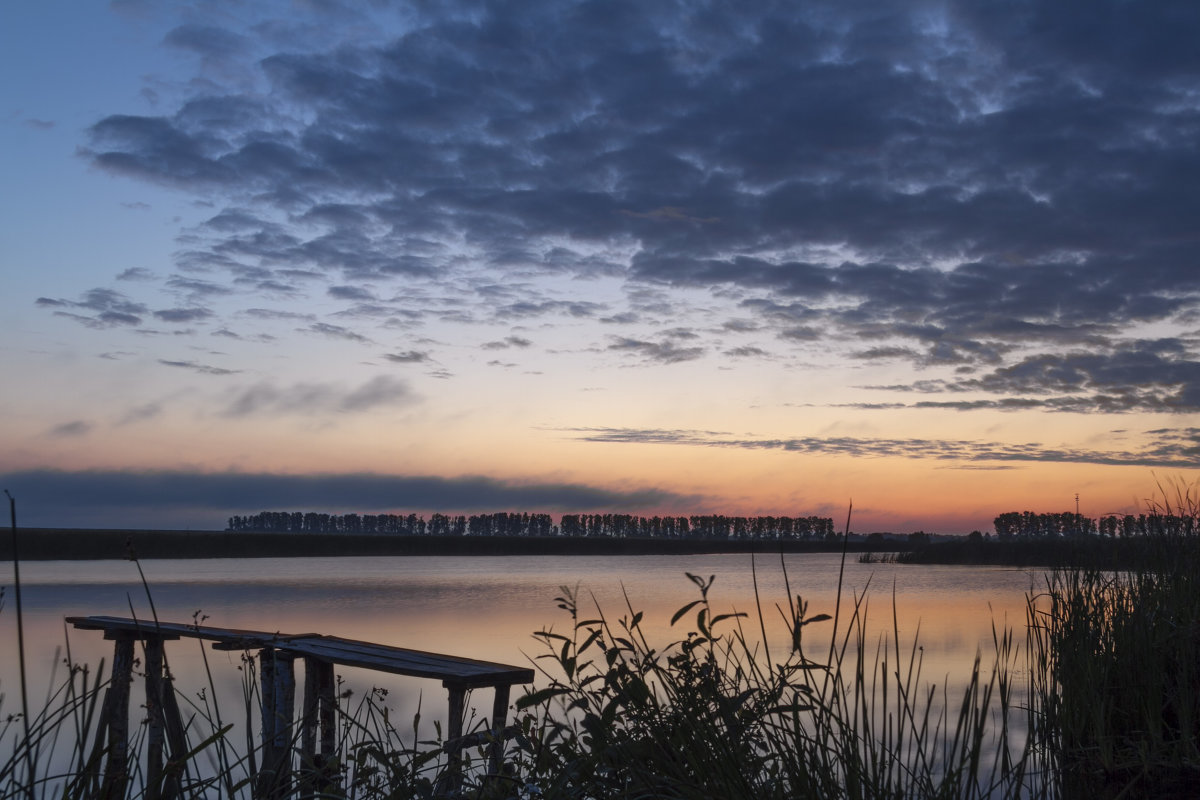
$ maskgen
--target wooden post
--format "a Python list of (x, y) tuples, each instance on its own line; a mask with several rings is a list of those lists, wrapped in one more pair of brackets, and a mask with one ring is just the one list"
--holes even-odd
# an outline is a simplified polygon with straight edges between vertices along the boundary
[(112, 675), (105, 699), (105, 715), (108, 721), (106, 766), (101, 791), (101, 798), (121, 798), (125, 796), (128, 779), (128, 730), (130, 685), (132, 681), (132, 668), (134, 649), (134, 640), (132, 636), (120, 634), (112, 634), (115, 641)]
[(314, 796), (317, 780), (318, 766), (316, 749), (317, 729), (319, 721), (319, 683), (318, 664), (313, 658), (305, 658), (305, 679), (300, 722), (300, 797), (305, 800)]
[(336, 754), (336, 699), (334, 695), (334, 672), (332, 663), (318, 659), (305, 657), (305, 679), (300, 726), (300, 793), (302, 798), (312, 798), (314, 794), (327, 792), (337, 781), (331, 770)]
[(466, 689), (462, 685), (442, 683), (448, 690), (449, 697), (446, 741), (445, 748), (447, 759), (446, 769), (439, 784), (439, 790), (444, 793), (454, 794), (462, 787), (462, 736), (465, 711), (465, 699)]
[(295, 696), (294, 656), (276, 649), (274, 653), (275, 661), (275, 696), (274, 703), (275, 725), (273, 730), (275, 739), (274, 748), (276, 759), (275, 796), (285, 796), (290, 794), (290, 787), (293, 740), (293, 727)]
[(510, 691), (510, 686), (505, 684), (495, 686), (495, 692), (491, 720), (491, 726), (493, 738), (490, 747), (490, 775), (499, 775), (502, 767), (504, 751), (504, 729), (506, 724)]
[(275, 682), (275, 652), (273, 648), (263, 647), (259, 652), (261, 715), (261, 763), (259, 773), (255, 780), (255, 797), (262, 800), (271, 796), (275, 781), (278, 758), (275, 745), (276, 739), (275, 735), (276, 715), (275, 703), (276, 697)]
[(147, 715), (147, 774), (146, 797), (150, 800), (160, 800), (163, 778), (164, 720), (162, 701), (162, 679), (163, 643), (160, 637), (149, 636), (143, 640), (145, 656), (145, 704)]

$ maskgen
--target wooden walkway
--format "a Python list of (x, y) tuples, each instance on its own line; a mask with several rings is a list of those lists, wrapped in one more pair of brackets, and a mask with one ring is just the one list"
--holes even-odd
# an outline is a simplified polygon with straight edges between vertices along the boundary
[[(164, 671), (163, 642), (185, 638), (208, 640), (216, 650), (258, 650), (261, 694), (261, 767), (255, 781), (255, 796), (262, 798), (283, 798), (296, 789), (302, 797), (311, 797), (332, 788), (339, 779), (328, 766), (336, 762), (336, 699), (333, 666), (340, 665), (441, 681), (450, 696), (446, 743), (447, 765), (440, 789), (453, 793), (461, 783), (465, 693), (472, 688), (493, 688), (495, 693), (490, 721), (490, 765), (493, 775), (499, 772), (504, 750), (504, 730), (511, 686), (532, 683), (533, 669), (311, 633), (287, 634), (105, 616), (67, 617), (76, 629), (103, 631), (105, 639), (115, 640), (112, 679), (102, 707), (98, 744), (107, 751), (101, 793), (103, 797), (123, 797), (128, 780), (128, 710), (135, 642), (142, 641), (145, 654), (146, 706), (148, 712), (146, 785), (149, 800), (170, 800), (179, 794), (179, 776), (163, 769), (164, 748), (174, 760), (189, 752), (171, 681)], [(299, 718), (295, 714), (295, 659), (304, 660), (304, 687)], [(294, 743), (298, 741), (299, 773), (293, 777)]]

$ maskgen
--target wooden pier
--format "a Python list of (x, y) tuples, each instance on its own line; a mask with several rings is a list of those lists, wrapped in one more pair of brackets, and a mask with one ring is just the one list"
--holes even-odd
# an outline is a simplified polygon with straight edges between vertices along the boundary
[[(107, 754), (101, 786), (101, 797), (124, 797), (128, 776), (128, 714), (135, 642), (142, 641), (145, 655), (145, 689), (148, 718), (146, 791), (149, 800), (173, 800), (180, 792), (179, 775), (169, 768), (164, 771), (164, 749), (175, 763), (189, 752), (183, 724), (169, 675), (164, 671), (164, 641), (189, 638), (211, 641), (213, 649), (258, 651), (261, 704), (261, 760), (253, 791), (257, 798), (283, 798), (295, 791), (302, 797), (314, 797), (334, 787), (339, 777), (329, 767), (336, 762), (336, 699), (333, 666), (340, 665), (441, 681), (450, 698), (445, 748), (447, 763), (439, 790), (451, 795), (461, 786), (465, 692), (475, 688), (493, 688), (494, 698), (488, 736), (491, 774), (498, 774), (503, 759), (505, 726), (511, 686), (532, 683), (533, 669), (311, 633), (287, 634), (105, 616), (67, 617), (76, 629), (103, 631), (104, 637), (115, 642), (112, 676), (102, 707), (97, 743)], [(303, 696), (298, 719), (295, 710), (295, 663), (297, 658), (304, 662)]]

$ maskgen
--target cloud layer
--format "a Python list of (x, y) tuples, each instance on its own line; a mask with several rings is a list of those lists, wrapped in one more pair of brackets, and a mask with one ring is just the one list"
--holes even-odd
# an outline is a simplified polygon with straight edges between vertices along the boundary
[(202, 473), (185, 471), (27, 470), (0, 475), (0, 481), (19, 501), (24, 525), (37, 526), (48, 518), (86, 527), (154, 527), (141, 520), (184, 516), (209, 529), (223, 528), (228, 515), (271, 510), (375, 513), (416, 510), (464, 513), (505, 510), (555, 512), (637, 509), (696, 500), (654, 487), (625, 491), (568, 483), (518, 483), (483, 477), (396, 476), (373, 474), (320, 474), (304, 475), (227, 473)]
[[(165, 42), (198, 58), (205, 79), (186, 99), (156, 115), (112, 114), (91, 125), (85, 152), (92, 165), (109, 172), (177, 189), (220, 208), (201, 228), (182, 234), (176, 275), (164, 280), (180, 303), (162, 309), (104, 287), (38, 303), (91, 327), (139, 326), (147, 319), (235, 330), (208, 306), (218, 298), (322, 292), (343, 307), (346, 325), (309, 319), (303, 333), (374, 347), (373, 324), (409, 329), (436, 320), (602, 321), (591, 347), (635, 365), (773, 358), (816, 348), (852, 363), (901, 365), (937, 375), (868, 389), (920, 397), (895, 403), (959, 409), (1012, 408), (1098, 413), (1199, 411), (1197, 217), (1200, 212), (1200, 63), (1190, 43), (1200, 37), (1200, 11), (1191, 3), (1096, 2), (1082, 22), (1073, 6), (1042, 3), (741, 3), (729, 6), (570, 2), (508, 4), (489, 0), (413, 8), (402, 25), (367, 41), (347, 37), (336, 13), (291, 26), (181, 25)], [(679, 290), (708, 291), (727, 317), (702, 324)], [(621, 279), (622, 297), (592, 299), (588, 280)], [(689, 325), (693, 341), (648, 330), (648, 322)], [(545, 281), (579, 277), (573, 297)], [(484, 348), (525, 347), (528, 339), (512, 336)], [(387, 355), (397, 363), (421, 361), (422, 352)]]

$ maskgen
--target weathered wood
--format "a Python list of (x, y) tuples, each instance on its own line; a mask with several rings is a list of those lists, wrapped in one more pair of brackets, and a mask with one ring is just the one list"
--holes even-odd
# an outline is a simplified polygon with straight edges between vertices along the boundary
[(277, 760), (275, 788), (275, 796), (286, 796), (290, 785), (292, 760), (292, 748), (294, 740), (293, 727), (295, 708), (295, 691), (294, 658), (292, 654), (277, 650), (274, 654), (275, 658), (275, 698), (274, 702), (275, 722), (274, 732), (275, 742), (274, 748)]
[(490, 775), (499, 775), (503, 764), (504, 744), (504, 732), (507, 720), (510, 691), (510, 685), (496, 685), (492, 713), (490, 721), (493, 738), (490, 745)]
[(459, 685), (452, 685), (448, 687), (449, 704), (446, 741), (444, 747), (447, 758), (446, 768), (439, 782), (439, 792), (447, 794), (454, 794), (460, 789), (462, 782), (462, 737), (465, 708), (466, 687)]
[(298, 655), (330, 661), (337, 664), (409, 676), (450, 681), (465, 687), (486, 687), (501, 684), (519, 684), (532, 682), (534, 674), (532, 669), (461, 657), (434, 653), (329, 636), (282, 639), (276, 646)]
[[(495, 690), (489, 733), (489, 768), (494, 775), (500, 771), (506, 734), (505, 725), (511, 686), (533, 682), (533, 669), (319, 634), (288, 634), (101, 616), (66, 618), (77, 629), (104, 631), (104, 637), (117, 640), (118, 655), (114, 660), (114, 677), (102, 712), (108, 720), (109, 754), (103, 787), (124, 790), (127, 780), (128, 694), (134, 639), (146, 640), (148, 654), (155, 649), (158, 667), (147, 666), (147, 706), (150, 716), (150, 784), (157, 786), (163, 774), (161, 764), (164, 727), (173, 759), (185, 755), (183, 730), (169, 677), (162, 677), (163, 641), (183, 637), (210, 640), (213, 648), (225, 650), (259, 650), (261, 705), (262, 767), (253, 785), (256, 798), (274, 800), (289, 787), (294, 735), (295, 681), (293, 659), (305, 658), (305, 687), (299, 734), (301, 771), (300, 791), (306, 798), (335, 789), (340, 776), (335, 773), (337, 699), (335, 695), (334, 664), (442, 681), (450, 697), (446, 740), (447, 768), (440, 783), (441, 791), (454, 792), (461, 787), (465, 693), (472, 688), (491, 687)], [(118, 679), (122, 645), (126, 647), (123, 697)]]
[(275, 651), (268, 647), (259, 651), (260, 725), (261, 747), (261, 767), (255, 782), (255, 797), (261, 800), (272, 797), (280, 758), (277, 752), (275, 731), (277, 718), (276, 703), (276, 672)]
[(115, 640), (112, 674), (109, 687), (106, 693), (105, 703), (108, 721), (107, 752), (104, 777), (101, 789), (101, 798), (124, 798), (128, 779), (128, 738), (129, 700), (134, 650), (134, 638), (124, 635)]
[(305, 659), (305, 678), (300, 720), (300, 740), (299, 787), (301, 800), (308, 800), (314, 796), (316, 789), (316, 780), (318, 771), (316, 745), (319, 714), (319, 679), (312, 659)]
[(66, 622), (81, 630), (102, 630), (106, 632), (123, 632), (136, 634), (136, 639), (148, 636), (158, 636), (164, 639), (173, 640), (183, 637), (214, 641), (229, 646), (216, 649), (251, 649), (264, 646), (279, 639), (313, 637), (321, 636), (315, 633), (293, 634), (289, 635), (268, 632), (118, 617), (94, 615), (85, 617), (66, 617)]
[(163, 645), (162, 638), (157, 636), (148, 636), (144, 641), (145, 667), (145, 705), (147, 717), (147, 774), (146, 797), (150, 800), (160, 800), (163, 780), (164, 720), (162, 704), (162, 675)]
[[(318, 779), (317, 790), (323, 793), (330, 791), (338, 784), (340, 776), (332, 771), (337, 757), (336, 729), (337, 701), (335, 687), (335, 678), (333, 665), (329, 662), (314, 660), (311, 663), (317, 676), (320, 750), (316, 762)], [(307, 659), (306, 665), (310, 663)]]

